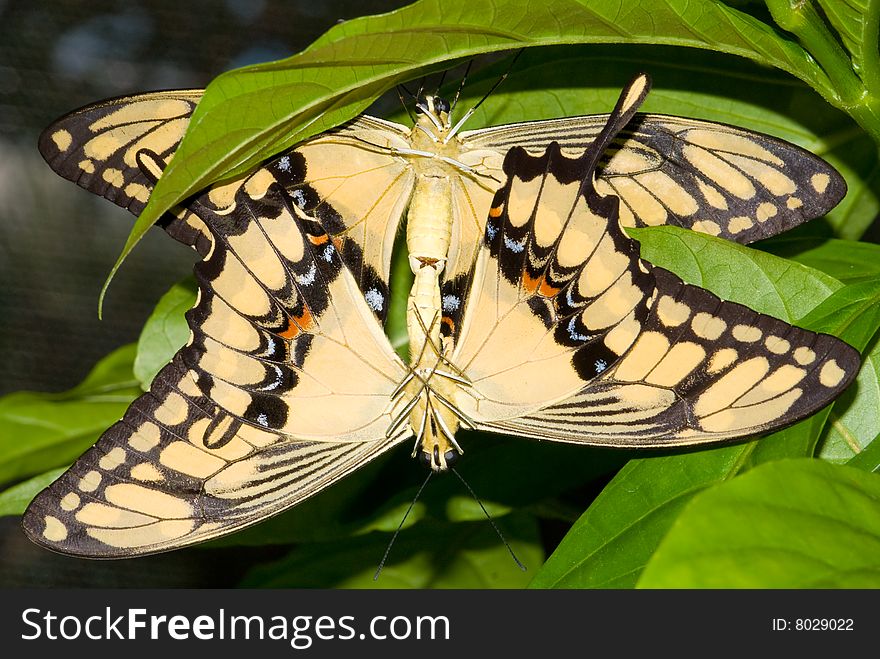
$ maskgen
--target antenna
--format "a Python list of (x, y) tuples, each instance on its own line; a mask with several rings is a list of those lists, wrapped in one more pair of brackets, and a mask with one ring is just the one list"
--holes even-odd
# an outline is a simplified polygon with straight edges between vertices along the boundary
[(428, 474), (413, 499), (389, 542), (385, 552), (374, 575), (373, 580), (377, 581), (390, 553), (392, 547), (407, 518), (421, 494), (434, 472), (429, 470)]
[(459, 130), (481, 105), (509, 75), (515, 63), (522, 53), (524, 49), (520, 49), (512, 59), (506, 71), (499, 78), (481, 99), (478, 103), (468, 110), (465, 114), (448, 133), (443, 142), (448, 142)]
[(509, 543), (507, 541), (497, 525), (488, 512), (471, 487), (463, 477), (458, 472), (455, 468), (450, 466), (449, 469), (465, 486), (473, 498), (478, 504), (499, 537), (502, 541), (512, 557), (517, 566), (523, 571), (527, 571), (526, 566), (518, 559)]
[(415, 124), (416, 122), (416, 118), (412, 112), (404, 99), (403, 92), (406, 91), (411, 97), (411, 93), (402, 85), (397, 85), (396, 90), (398, 94), (399, 99), (401, 103), (408, 115), (411, 121)]
[(450, 105), (450, 113), (453, 111), (459, 99), (464, 86), (470, 71), (473, 63), (473, 58), (468, 63), (465, 71), (462, 77), (460, 84)]

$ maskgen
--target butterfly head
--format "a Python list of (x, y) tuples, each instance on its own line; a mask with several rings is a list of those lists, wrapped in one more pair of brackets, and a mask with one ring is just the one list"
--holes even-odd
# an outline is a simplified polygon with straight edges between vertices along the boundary
[(451, 111), (449, 102), (440, 96), (429, 95), (420, 98), (415, 107), (415, 111), (418, 114), (417, 125), (421, 125), (425, 128), (437, 133), (443, 133), (449, 130), (451, 125), (450, 112)]
[(436, 472), (445, 471), (456, 464), (461, 454), (456, 448), (450, 448), (441, 454), (439, 446), (435, 444), (430, 452), (427, 448), (422, 448), (417, 455), (420, 462), (431, 469)]

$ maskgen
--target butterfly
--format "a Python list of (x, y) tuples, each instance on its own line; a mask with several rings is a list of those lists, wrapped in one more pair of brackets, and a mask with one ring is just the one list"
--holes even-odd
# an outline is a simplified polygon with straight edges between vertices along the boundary
[[(398, 445), (415, 439), (415, 453), (436, 472), (447, 469), (462, 452), (454, 437), (460, 427), (592, 446), (663, 447), (708, 445), (763, 433), (803, 418), (829, 403), (849, 385), (859, 369), (859, 353), (837, 338), (804, 330), (713, 295), (640, 258), (638, 243), (627, 236), (620, 222), (622, 199), (599, 191), (597, 172), (606, 149), (632, 118), (648, 87), (647, 78), (638, 75), (624, 91), (604, 126), (581, 154), (573, 158), (555, 141), (539, 153), (512, 145), (499, 167), (502, 181), (491, 200), (472, 266), (464, 274), (460, 304), (424, 321), (422, 346), (407, 364), (394, 352), (355, 271), (345, 262), (345, 244), (332, 234), (315, 205), (300, 203), (289, 181), (293, 173), (288, 155), (275, 158), (239, 183), (230, 198), (218, 197), (215, 188), (192, 200), (167, 227), (195, 216), (204, 227), (190, 238), (205, 242), (203, 258), (194, 268), (200, 294), (187, 317), (191, 338), (155, 378), (150, 389), (71, 468), (32, 501), (22, 520), (27, 535), (40, 545), (78, 556), (127, 557), (172, 549), (230, 533), (297, 504)], [(147, 178), (161, 172), (156, 154), (142, 151), (136, 160)], [(447, 341), (431, 340), (431, 325), (447, 320)]]
[[(427, 96), (418, 100), (413, 128), (364, 115), (337, 129), (311, 139), (284, 155), (285, 187), (302, 209), (314, 215), (335, 242), (377, 318), (384, 322), (388, 314), (391, 254), (399, 227), (406, 215), (407, 251), (414, 277), (407, 320), (411, 354), (418, 351), (424, 339), (423, 323), (439, 313), (442, 321), (431, 327), (431, 340), (449, 340), (451, 319), (447, 311), (462, 304), (463, 286), (476, 257), (493, 194), (503, 180), (502, 161), (508, 150), (516, 146), (538, 155), (554, 140), (565, 154), (576, 158), (600, 134), (609, 116), (596, 115), (504, 125), (462, 132), (471, 111), (454, 123), (449, 102), (438, 96)], [(716, 123), (644, 113), (634, 118), (607, 147), (597, 168), (596, 191), (621, 199), (619, 219), (627, 228), (672, 224), (745, 243), (775, 235), (832, 209), (846, 193), (845, 181), (829, 164), (799, 147), (772, 137)], [(175, 152), (203, 91), (184, 90), (116, 98), (75, 111), (55, 123), (40, 137), (39, 149), (54, 171), (138, 214), (146, 204), (153, 183)], [(184, 207), (158, 221), (172, 235), (205, 255), (213, 241), (202, 220)], [(211, 188), (211, 203), (231, 213), (243, 177)]]

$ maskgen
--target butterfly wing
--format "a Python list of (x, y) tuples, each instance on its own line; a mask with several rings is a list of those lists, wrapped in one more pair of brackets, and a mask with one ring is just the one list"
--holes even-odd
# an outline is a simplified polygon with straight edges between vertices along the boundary
[[(655, 114), (637, 114), (608, 148), (597, 168), (595, 188), (599, 194), (620, 197), (619, 218), (624, 227), (639, 227), (671, 224), (718, 236), (744, 244), (772, 236), (829, 212), (846, 195), (846, 182), (831, 165), (806, 150), (777, 138), (719, 123)], [(484, 163), (484, 172), (498, 172), (504, 154), (513, 147), (521, 147), (536, 156), (544, 152), (551, 141), (559, 143), (565, 154), (578, 156), (591, 144), (608, 120), (609, 115), (593, 115), (492, 127), (463, 133), (460, 138), (471, 155), (467, 164)]]
[(36, 543), (67, 554), (101, 557), (124, 557), (167, 550), (225, 534), (279, 512), (312, 495), (393, 446), (410, 431), (385, 438), (394, 413), (390, 395), (406, 373), (330, 237), (316, 220), (300, 209), (270, 169), (263, 168), (243, 181), (234, 198), (217, 207), (208, 193), (190, 206), (202, 218), (212, 237), (211, 248), (194, 270), (199, 284), (198, 301), (187, 317), (192, 333), (190, 341), (156, 377), (149, 392), (134, 401), (122, 420), (108, 430), (67, 472), (35, 498), (22, 518), (25, 531)]
[[(406, 127), (364, 115), (337, 129), (305, 142), (275, 160), (277, 172), (295, 203), (322, 223), (339, 245), (343, 257), (380, 319), (386, 316), (391, 252), (397, 228), (411, 196), (414, 178), (406, 160), (394, 153), (409, 146)], [(176, 150), (203, 90), (176, 90), (115, 98), (79, 109), (55, 121), (40, 137), (39, 148), (45, 160), (58, 174), (138, 215), (143, 209), (155, 183)], [(211, 243), (211, 235), (198, 215), (187, 208), (179, 208), (165, 214), (157, 223), (175, 238), (205, 255)], [(219, 213), (230, 208), (245, 177), (211, 186), (210, 200)]]
[(618, 199), (598, 194), (591, 181), (601, 145), (592, 145), (580, 159), (570, 159), (553, 143), (544, 154), (534, 157), (521, 148), (512, 149), (503, 162), (508, 181), (495, 197), (478, 260), (462, 304), (464, 314), (446, 313), (455, 349), (451, 360), (471, 383), (459, 390), (455, 402), (459, 409), (482, 429), (553, 440), (608, 446), (668, 446), (707, 443), (756, 434), (791, 423), (823, 407), (846, 388), (859, 370), (859, 353), (837, 338), (804, 330), (726, 301), (638, 258), (638, 244), (626, 236), (618, 220)]

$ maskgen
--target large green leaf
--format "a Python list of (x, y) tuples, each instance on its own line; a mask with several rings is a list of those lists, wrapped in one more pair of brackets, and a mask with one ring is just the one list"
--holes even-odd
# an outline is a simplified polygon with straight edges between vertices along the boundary
[(100, 434), (121, 417), (127, 407), (141, 392), (131, 371), (136, 347), (132, 344), (116, 350), (98, 363), (81, 384), (69, 391), (57, 394), (18, 392), (0, 398), (0, 483), (22, 479), (70, 462), (96, 441)]
[(675, 522), (646, 566), (638, 582), (639, 588), (880, 588), (880, 476), (814, 459), (796, 459), (766, 463), (729, 481), (710, 488), (694, 497)]
[(717, 0), (638, 0), (624, 5), (612, 0), (553, 0), (525, 5), (513, 0), (423, 0), (391, 13), (353, 20), (335, 26), (306, 50), (285, 60), (243, 68), (220, 75), (209, 86), (192, 119), (187, 135), (156, 187), (127, 242), (116, 268), (155, 220), (181, 200), (214, 182), (248, 170), (264, 159), (360, 113), (385, 90), (421, 74), (441, 68), (447, 63), (488, 52), (565, 43), (650, 43), (694, 47), (738, 55), (783, 70), (807, 82), (827, 99), (841, 104), (825, 73), (796, 42), (783, 38), (774, 28)]

